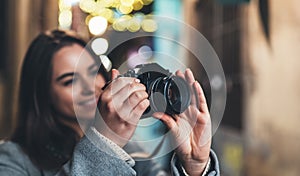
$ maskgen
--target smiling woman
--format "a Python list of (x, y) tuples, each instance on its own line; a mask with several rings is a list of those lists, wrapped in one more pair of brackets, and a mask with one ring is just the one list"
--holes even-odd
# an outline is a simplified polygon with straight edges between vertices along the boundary
[[(51, 83), (51, 96), (54, 108), (64, 119), (68, 118), (72, 120), (76, 117), (82, 119), (88, 119), (90, 120), (94, 118), (96, 106), (95, 91), (95, 86), (93, 86), (94, 80), (98, 72), (98, 67), (91, 55), (85, 50), (82, 54), (83, 47), (77, 44), (72, 45), (61, 49), (53, 56), (53, 69)], [(80, 62), (79, 58), (84, 58), (84, 62)], [(73, 105), (75, 106), (76, 110), (76, 115), (75, 113)], [(103, 79), (102, 83), (106, 82)]]
[[(137, 78), (129, 77), (120, 77), (118, 70), (111, 70), (111, 83), (103, 88), (109, 77), (103, 65), (99, 65), (99, 59), (95, 59), (91, 49), (87, 48), (85, 42), (69, 32), (55, 30), (40, 34), (31, 44), (28, 50), (22, 67), (19, 98), (18, 123), (14, 133), (10, 140), (0, 144), (0, 175), (28, 176), (73, 175), (81, 176), (92, 175), (136, 175), (140, 173), (134, 167), (135, 161), (123, 148), (132, 137), (134, 132), (141, 117), (150, 104), (145, 86)], [(200, 86), (195, 80), (192, 71), (187, 69), (185, 73), (177, 72), (178, 76), (188, 81), (189, 90), (195, 90), (191, 103), (186, 111), (174, 117), (163, 113), (153, 114), (155, 118), (159, 119), (168, 126), (171, 132), (170, 138), (177, 147), (170, 162), (170, 172), (177, 176), (182, 175), (186, 172), (190, 175), (219, 175), (218, 164), (215, 154), (210, 152), (211, 138), (211, 128), (210, 117), (204, 95)], [(193, 129), (192, 122), (194, 118), (196, 122)], [(152, 163), (146, 167), (155, 168)], [(154, 175), (147, 171), (146, 175)], [(192, 131), (188, 136), (186, 131)]]
[[(57, 168), (70, 159), (75, 145), (79, 140), (83, 133), (77, 122), (77, 118), (86, 120), (86, 125), (93, 120), (96, 108), (96, 99), (99, 95), (99, 91), (95, 91), (94, 81), (98, 73), (104, 73), (97, 76), (98, 84), (105, 84), (105, 74), (103, 69), (98, 72), (99, 65), (93, 57), (93, 54), (84, 49), (86, 43), (70, 31), (60, 31), (56, 30), (46, 32), (41, 34), (33, 41), (28, 50), (24, 60), (21, 75), (19, 98), (18, 123), (11, 140), (19, 145), (22, 149), (29, 157), (32, 162), (41, 169), (52, 169)], [(84, 62), (81, 62), (75, 70), (80, 58), (84, 58)]]

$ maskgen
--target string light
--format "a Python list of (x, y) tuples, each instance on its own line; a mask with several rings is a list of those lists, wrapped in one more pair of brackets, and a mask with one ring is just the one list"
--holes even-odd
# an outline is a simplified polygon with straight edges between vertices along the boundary
[(59, 0), (59, 28), (70, 29), (72, 22), (72, 6), (77, 4), (82, 11), (87, 14), (85, 22), (92, 35), (102, 35), (110, 24), (114, 30), (120, 31), (124, 31), (137, 32), (143, 30), (146, 32), (153, 32), (157, 30), (157, 25), (153, 18), (147, 17), (142, 13), (138, 12), (140, 10), (145, 6), (150, 4), (155, 0)]
[(96, 35), (102, 35), (106, 31), (108, 23), (106, 19), (104, 17), (100, 16), (94, 16), (96, 17), (92, 17), (89, 21), (88, 26), (91, 33), (91, 34)]

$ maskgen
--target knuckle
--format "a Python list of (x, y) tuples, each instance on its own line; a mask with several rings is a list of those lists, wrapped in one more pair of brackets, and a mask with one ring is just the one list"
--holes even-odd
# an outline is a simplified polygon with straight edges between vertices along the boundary
[(106, 106), (107, 110), (110, 112), (114, 112), (115, 111), (115, 107), (113, 102), (111, 101), (107, 103)]
[(142, 110), (146, 109), (149, 105), (149, 101), (147, 100), (145, 100), (141, 102), (138, 106), (140, 110)]
[(100, 95), (99, 100), (102, 102), (107, 102), (108, 101), (108, 97), (106, 92), (104, 92), (104, 93)]
[(146, 90), (146, 86), (144, 84), (140, 83), (142, 86), (144, 90)]
[(144, 84), (140, 83), (136, 83), (138, 87), (142, 90), (146, 90), (146, 88)]
[(140, 99), (144, 98), (143, 97), (143, 96), (141, 92), (134, 92), (133, 94), (133, 98)]
[(205, 124), (211, 124), (211, 120), (209, 115), (205, 115), (207, 116), (204, 116), (205, 122)]
[(134, 83), (130, 83), (127, 85), (129, 90), (133, 90), (135, 88), (135, 84)]
[(124, 84), (126, 80), (122, 77), (120, 77), (115, 80), (116, 84)]
[(131, 117), (135, 118), (141, 116), (141, 112), (140, 114), (139, 111), (136, 110), (132, 112)]
[(209, 118), (204, 115), (202, 115), (198, 117), (198, 121), (202, 124), (210, 124), (210, 118)]

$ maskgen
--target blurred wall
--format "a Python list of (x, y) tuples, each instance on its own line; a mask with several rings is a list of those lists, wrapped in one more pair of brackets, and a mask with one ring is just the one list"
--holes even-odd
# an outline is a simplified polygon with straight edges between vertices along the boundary
[(250, 4), (244, 7), (243, 11), (244, 19), (242, 39), (243, 51), (243, 68), (245, 76), (246, 92), (246, 106), (245, 119), (246, 137), (247, 141), (246, 146), (246, 158), (245, 156), (246, 170), (248, 175), (284, 175), (295, 176), (300, 175), (300, 167), (299, 169), (300, 157), (299, 153), (300, 145), (300, 130), (299, 126), (300, 120), (300, 67), (300, 21), (299, 0), (290, 0), (286, 1), (278, 0), (269, 0), (270, 10), (269, 16), (270, 22), (270, 40), (268, 41), (264, 35), (258, 9), (258, 0), (252, 0)]
[(39, 32), (48, 29), (57, 28), (57, 14), (58, 12), (57, 1), (49, 0), (24, 0), (20, 1), (14, 0), (7, 0), (7, 18), (3, 25), (5, 33), (7, 34), (6, 39), (6, 52), (2, 59), (6, 59), (5, 69), (5, 73), (1, 73), (4, 75), (0, 82), (0, 138), (7, 137), (11, 132), (15, 121), (14, 117), (16, 113), (15, 109), (17, 105), (16, 101), (17, 97), (18, 79), (22, 60), (31, 41)]
[[(243, 99), (243, 124), (242, 130), (238, 133), (229, 129), (233, 135), (228, 135), (225, 129), (219, 128), (217, 133), (221, 134), (221, 138), (214, 136), (215, 142), (219, 144), (223, 142), (230, 142), (234, 144), (236, 138), (242, 142), (242, 157), (243, 171), (236, 175), (275, 176), (283, 175), (296, 176), (300, 175), (300, 155), (297, 153), (300, 147), (300, 128), (297, 127), (300, 123), (300, 68), (300, 61), (299, 57), (300, 53), (300, 12), (298, 9), (300, 4), (300, 0), (290, 0), (286, 1), (278, 0), (251, 0), (250, 3), (239, 4), (240, 12), (241, 16), (237, 19), (241, 22), (239, 27), (231, 26), (240, 32), (240, 58), (242, 61), (242, 82), (244, 90)], [(185, 12), (185, 21), (195, 27), (199, 30), (198, 26), (205, 22), (198, 19), (203, 15), (208, 15), (201, 18), (207, 21), (206, 28), (210, 31), (216, 30), (208, 26), (211, 16), (217, 19), (222, 17), (217, 15), (224, 15), (224, 11), (219, 14), (213, 14), (213, 8), (209, 14), (200, 12), (210, 7), (208, 1), (186, 0), (184, 4)], [(269, 3), (269, 13), (268, 15), (270, 35), (268, 39), (264, 32), (259, 3), (259, 1)], [(222, 145), (219, 154), (223, 176), (227, 168), (222, 166), (238, 165), (236, 163), (223, 163), (223, 161), (231, 162), (230, 160), (226, 160), (226, 156), (230, 157), (236, 155), (236, 150), (231, 150), (223, 156), (224, 149)], [(204, 7), (201, 9), (195, 9), (197, 2)], [(234, 161), (240, 162), (237, 157)], [(221, 159), (225, 156), (225, 160)]]

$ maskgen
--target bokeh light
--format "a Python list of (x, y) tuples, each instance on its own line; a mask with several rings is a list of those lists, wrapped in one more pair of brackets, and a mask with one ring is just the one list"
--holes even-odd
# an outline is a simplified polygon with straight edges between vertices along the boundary
[(156, 31), (158, 27), (157, 24), (154, 19), (144, 19), (142, 23), (142, 29), (146, 32), (154, 32)]
[(147, 60), (151, 59), (152, 55), (153, 55), (153, 51), (150, 46), (146, 45), (141, 46), (138, 50), (138, 53), (141, 57), (142, 58), (145, 60)]
[(58, 0), (59, 12), (59, 28), (70, 29), (72, 24), (72, 6), (77, 5), (86, 15), (85, 20), (85, 24), (88, 25), (89, 32), (93, 35), (100, 35), (104, 34), (110, 24), (115, 31), (124, 31), (137, 32), (143, 30), (146, 32), (153, 32), (157, 30), (157, 25), (155, 21), (148, 16), (139, 11), (146, 5), (151, 4), (154, 0)]
[(107, 51), (109, 46), (108, 41), (104, 38), (97, 38), (93, 40), (91, 44), (91, 47), (95, 54), (100, 55), (105, 54)]
[(132, 32), (136, 32), (140, 30), (141, 26), (141, 25), (138, 19), (136, 18), (132, 18), (132, 19), (128, 21), (128, 26), (127, 27), (128, 31)]
[(89, 24), (88, 25), (90, 33), (94, 35), (100, 35), (104, 34), (107, 28), (108, 24), (107, 19), (103, 18), (105, 17), (99, 16), (94, 16), (96, 17), (92, 17), (89, 21)]
[(72, 23), (72, 12), (69, 10), (63, 10), (65, 11), (61, 11), (59, 14), (59, 18), (58, 20), (59, 24), (59, 28), (64, 29), (69, 29)]
[(123, 5), (128, 6), (132, 6), (132, 5), (134, 2), (134, 0), (120, 0), (120, 3)]
[(133, 10), (137, 11), (142, 9), (144, 4), (143, 4), (142, 0), (135, 0), (135, 2), (131, 5), (133, 6)]
[(110, 71), (112, 67), (112, 63), (110, 59), (105, 55), (101, 55), (99, 56), (102, 64), (106, 70), (106, 71)]
[(144, 5), (148, 5), (152, 3), (154, 1), (152, 0), (142, 0), (142, 1)]
[(130, 6), (122, 4), (118, 7), (118, 11), (123, 14), (127, 14), (131, 13), (133, 9), (132, 5), (128, 5)]
[(87, 13), (92, 13), (94, 10), (95, 12), (95, 10), (97, 6), (97, 2), (93, 0), (80, 0), (79, 5), (80, 9)]
[(117, 31), (125, 31), (127, 30), (128, 22), (128, 21), (132, 19), (133, 18), (129, 15), (124, 15), (119, 18), (114, 21), (116, 22), (114, 22), (112, 27)]

